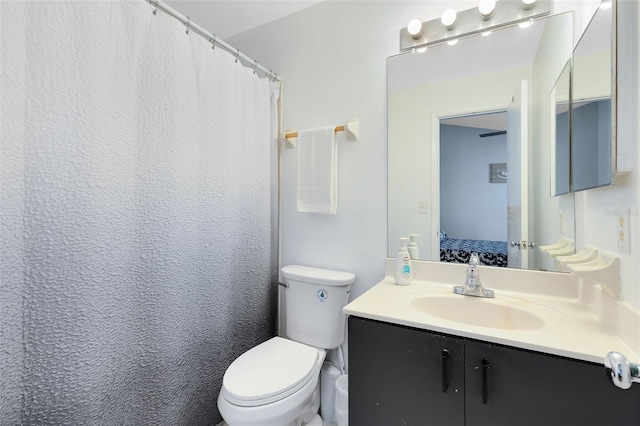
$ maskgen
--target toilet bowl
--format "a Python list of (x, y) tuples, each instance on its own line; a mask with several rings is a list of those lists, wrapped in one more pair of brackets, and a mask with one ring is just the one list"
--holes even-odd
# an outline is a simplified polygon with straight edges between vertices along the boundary
[(228, 426), (300, 426), (308, 424), (317, 417), (320, 401), (319, 376), (328, 349), (337, 348), (343, 341), (346, 316), (342, 312), (342, 308), (347, 304), (351, 285), (355, 278), (355, 274), (295, 265), (282, 268), (285, 290), (285, 325), (287, 337), (274, 337), (242, 354), (231, 364), (225, 373), (222, 388), (218, 397), (218, 409)]
[(326, 351), (279, 337), (274, 337), (240, 356), (229, 368), (225, 374), (222, 389), (218, 398), (218, 409), (229, 426), (299, 426), (312, 420), (318, 412), (319, 402), (319, 373), (325, 358)]

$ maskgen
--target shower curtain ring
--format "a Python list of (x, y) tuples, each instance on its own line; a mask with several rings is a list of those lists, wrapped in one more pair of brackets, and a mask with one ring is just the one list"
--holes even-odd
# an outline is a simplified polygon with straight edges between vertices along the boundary
[(253, 73), (256, 74), (256, 70), (258, 65), (258, 63), (255, 59), (254, 61), (254, 65), (252, 66), (253, 70)]
[(153, 15), (155, 15), (157, 14), (158, 6), (158, 2), (159, 0), (152, 1), (154, 0), (152, 0), (151, 3), (153, 5), (154, 5)]
[(215, 46), (217, 38), (215, 34), (211, 34), (214, 36), (211, 38), (210, 37), (210, 41), (212, 44), (212, 50), (215, 50)]
[(190, 26), (190, 19), (191, 18), (187, 17), (187, 22), (185, 24), (186, 28), (187, 26), (186, 32), (187, 36), (189, 34)]
[(235, 63), (238, 63), (239, 56), (240, 52), (239, 49), (236, 49), (237, 53), (236, 51), (235, 58)]

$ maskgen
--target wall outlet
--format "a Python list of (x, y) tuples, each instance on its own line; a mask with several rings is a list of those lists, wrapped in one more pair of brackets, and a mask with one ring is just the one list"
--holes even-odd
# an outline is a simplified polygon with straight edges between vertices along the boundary
[(623, 209), (616, 209), (617, 231), (617, 246), (620, 251), (627, 252), (631, 252), (630, 243), (630, 208)]

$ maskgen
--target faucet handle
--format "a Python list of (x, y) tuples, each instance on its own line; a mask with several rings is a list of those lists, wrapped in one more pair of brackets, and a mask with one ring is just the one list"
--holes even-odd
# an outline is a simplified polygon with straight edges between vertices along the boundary
[(480, 263), (479, 256), (476, 252), (472, 252), (470, 257), (469, 264), (471, 266), (478, 266)]

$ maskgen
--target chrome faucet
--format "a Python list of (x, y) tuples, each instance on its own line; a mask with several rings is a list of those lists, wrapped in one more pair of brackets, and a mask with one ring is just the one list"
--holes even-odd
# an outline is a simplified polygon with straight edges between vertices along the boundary
[(609, 352), (605, 358), (605, 368), (607, 373), (614, 385), (622, 389), (629, 389), (633, 383), (640, 383), (640, 364), (630, 363), (625, 356), (617, 352)]
[(492, 298), (496, 296), (493, 290), (485, 289), (482, 284), (479, 275), (478, 266), (480, 262), (478, 254), (474, 252), (471, 255), (467, 271), (466, 280), (464, 286), (454, 286), (453, 293), (463, 295), (487, 298)]

